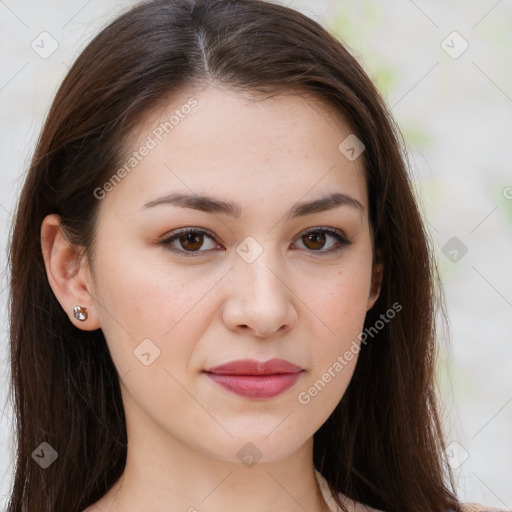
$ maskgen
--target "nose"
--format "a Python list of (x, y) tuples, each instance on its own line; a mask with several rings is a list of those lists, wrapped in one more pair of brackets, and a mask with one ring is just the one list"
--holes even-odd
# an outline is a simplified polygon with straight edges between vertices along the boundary
[(278, 265), (276, 260), (266, 256), (271, 251), (264, 251), (254, 262), (248, 263), (239, 257), (235, 263), (230, 278), (231, 282), (230, 294), (224, 305), (222, 317), (227, 328), (233, 331), (250, 331), (252, 335), (259, 337), (267, 337), (290, 330), (297, 321), (298, 317), (294, 302), (295, 295), (286, 280), (282, 266)]

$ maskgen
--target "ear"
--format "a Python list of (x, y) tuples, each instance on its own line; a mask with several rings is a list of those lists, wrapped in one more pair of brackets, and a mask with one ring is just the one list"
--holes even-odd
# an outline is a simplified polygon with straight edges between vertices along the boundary
[(377, 300), (380, 294), (382, 285), (384, 267), (382, 261), (382, 251), (378, 248), (376, 258), (373, 263), (371, 284), (369, 297), (367, 305), (367, 311), (371, 309)]
[[(87, 258), (80, 247), (74, 246), (66, 236), (61, 226), (60, 216), (52, 214), (45, 217), (41, 226), (41, 246), (48, 279), (50, 285), (57, 299), (73, 324), (80, 329), (88, 331), (98, 329), (100, 324), (95, 305), (93, 286)], [(88, 318), (84, 321), (77, 320), (72, 313), (76, 304), (87, 308)]]

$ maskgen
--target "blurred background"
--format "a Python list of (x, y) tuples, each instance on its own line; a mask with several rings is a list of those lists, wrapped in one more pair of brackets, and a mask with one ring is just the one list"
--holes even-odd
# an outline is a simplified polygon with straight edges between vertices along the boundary
[[(438, 381), (443, 399), (445, 427), (449, 444), (445, 459), (456, 475), (460, 496), (462, 500), (480, 502), (512, 510), (512, 191), (512, 0), (449, 1), (419, 0), (298, 0), (279, 3), (298, 9), (324, 25), (347, 45), (379, 88), (403, 134), (408, 150), (412, 176), (436, 254), (445, 292), (450, 332), (442, 337)], [(12, 410), (6, 394), (8, 382), (8, 351), (6, 246), (14, 208), (43, 120), (57, 88), (78, 53), (105, 24), (135, 3), (131, 1), (97, 0), (0, 0), (0, 164), (0, 309), (2, 331), (0, 337), (0, 510), (4, 510), (11, 482), (15, 439), (11, 436)]]

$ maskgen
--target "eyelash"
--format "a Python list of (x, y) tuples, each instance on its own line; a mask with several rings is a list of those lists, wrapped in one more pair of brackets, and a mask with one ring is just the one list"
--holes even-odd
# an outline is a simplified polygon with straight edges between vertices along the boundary
[[(189, 234), (199, 234), (209, 238), (216, 243), (215, 238), (211, 232), (199, 228), (195, 229), (191, 228), (187, 228), (174, 232), (173, 234), (160, 242), (167, 250), (188, 257), (196, 257), (211, 250), (206, 250), (188, 251), (171, 247), (171, 244), (181, 236)], [(318, 250), (308, 250), (313, 254), (321, 254), (321, 255), (337, 253), (353, 243), (334, 229), (323, 227), (318, 227), (316, 228), (309, 229), (300, 234), (298, 238), (301, 238), (311, 233), (323, 233), (331, 236), (336, 240), (338, 245), (335, 247), (326, 251)]]

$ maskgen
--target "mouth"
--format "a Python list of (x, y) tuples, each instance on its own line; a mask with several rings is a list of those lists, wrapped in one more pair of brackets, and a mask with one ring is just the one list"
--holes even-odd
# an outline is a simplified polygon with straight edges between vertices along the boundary
[(298, 366), (282, 359), (273, 359), (263, 362), (252, 360), (243, 360), (233, 361), (204, 371), (206, 376), (225, 389), (239, 396), (254, 399), (269, 399), (280, 395), (292, 387), (298, 380), (304, 370)]

